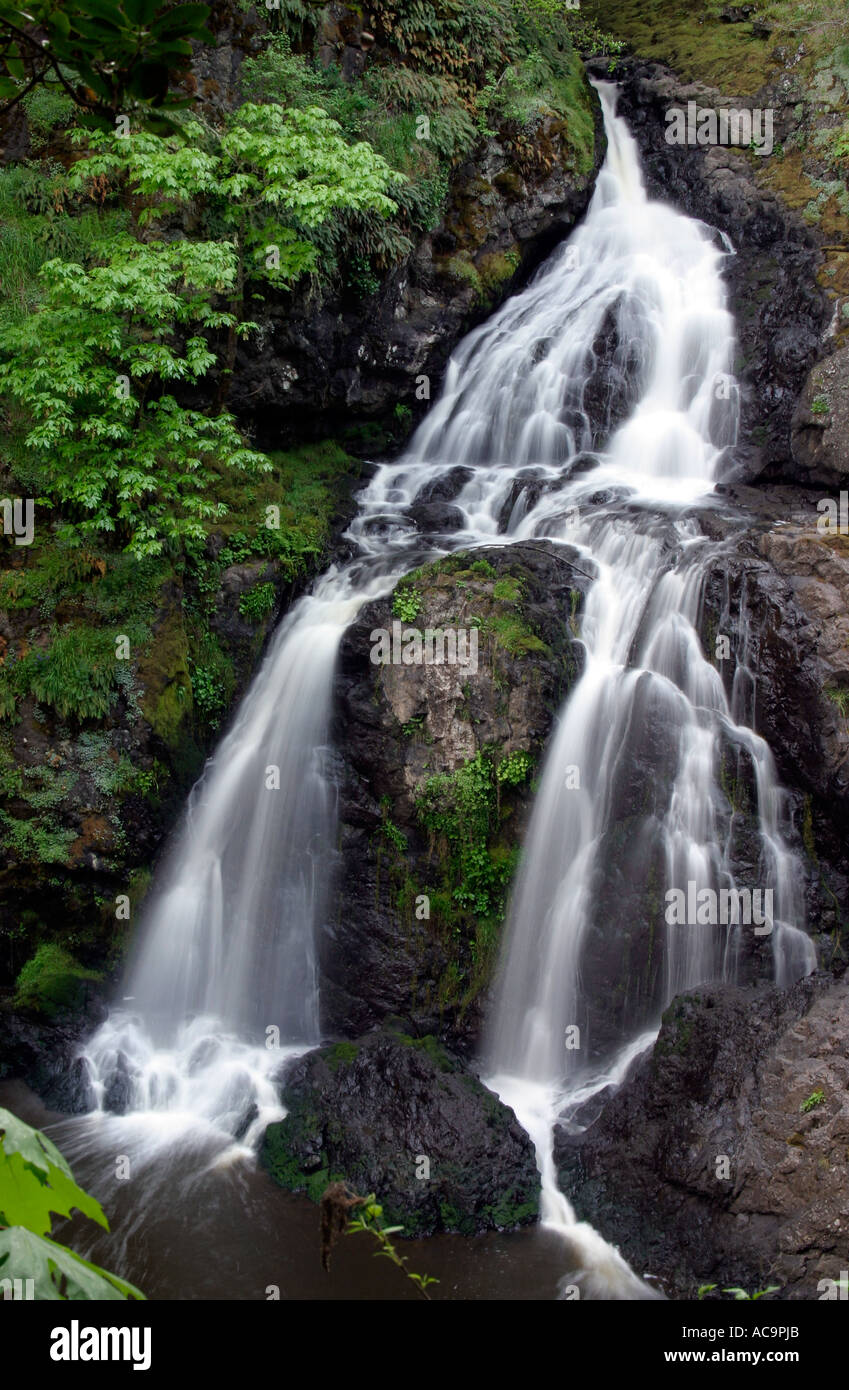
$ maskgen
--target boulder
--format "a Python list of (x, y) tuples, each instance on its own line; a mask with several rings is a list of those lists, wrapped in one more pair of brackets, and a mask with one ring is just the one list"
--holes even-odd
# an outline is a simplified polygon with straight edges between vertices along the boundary
[(624, 1083), (584, 1134), (558, 1132), (555, 1148), (561, 1181), (581, 1219), (590, 1221), (635, 1267), (655, 1273), (670, 1296), (693, 1299), (701, 1284), (744, 1287), (749, 1293), (777, 1284), (782, 1299), (812, 1299), (822, 1294), (821, 1280), (839, 1280), (849, 1261), (849, 1215), (845, 1183), (849, 1128), (849, 977), (837, 980), (821, 972), (789, 989), (710, 987), (677, 997), (666, 1011), (656, 1044), (634, 1064)]
[(377, 1194), (387, 1223), (403, 1225), (405, 1235), (425, 1235), (444, 1230), (469, 1234), (488, 1229), (507, 1229), (537, 1219), (540, 1182), (532, 1144), (511, 1111), (433, 1037), (413, 1038), (398, 1026), (315, 1051), (300, 1059), (287, 1077), (281, 1097), (289, 1112), (284, 1120), (267, 1127), (260, 1159), (277, 1182), (292, 1191), (307, 1190), (316, 1201), (330, 1182), (345, 1181), (360, 1195)]

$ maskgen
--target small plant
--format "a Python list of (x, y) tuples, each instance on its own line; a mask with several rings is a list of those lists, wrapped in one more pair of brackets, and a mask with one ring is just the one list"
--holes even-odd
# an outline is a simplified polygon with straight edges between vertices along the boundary
[(496, 770), (496, 775), (498, 782), (513, 786), (521, 785), (527, 778), (531, 768), (533, 760), (527, 752), (517, 750), (503, 759)]
[(255, 586), (247, 593), (242, 596), (239, 602), (239, 612), (246, 620), (255, 625), (263, 621), (273, 611), (275, 600), (275, 591), (273, 583), (269, 581)]
[(768, 1287), (750, 1294), (744, 1289), (737, 1287), (723, 1288), (723, 1292), (732, 1296), (735, 1301), (756, 1301), (763, 1297), (780, 1290), (780, 1286), (768, 1286)]
[(807, 1114), (825, 1102), (825, 1094), (822, 1089), (818, 1089), (813, 1092), (801, 1103), (799, 1108), (801, 1113)]
[(412, 425), (412, 411), (410, 407), (401, 403), (396, 403), (393, 414), (395, 422), (399, 430), (405, 434), (409, 431)]
[(387, 819), (382, 823), (382, 832), (384, 836), (395, 848), (398, 852), (402, 854), (406, 853), (408, 847), (406, 838), (402, 831), (391, 821)]
[(347, 1234), (366, 1233), (370, 1234), (379, 1242), (379, 1248), (374, 1255), (388, 1258), (416, 1287), (421, 1296), (429, 1301), (428, 1286), (440, 1282), (434, 1277), (417, 1273), (406, 1268), (408, 1258), (400, 1256), (394, 1246), (390, 1237), (403, 1231), (403, 1226), (383, 1226), (382, 1221), (382, 1207), (377, 1201), (373, 1193), (358, 1202), (359, 1215), (350, 1218), (347, 1229)]
[(842, 687), (835, 686), (826, 688), (824, 692), (827, 697), (838, 709), (843, 718), (849, 718), (849, 687)]
[(820, 416), (829, 414), (830, 410), (830, 405), (825, 395), (820, 394), (813, 399), (810, 408), (812, 414)]
[[(735, 1301), (756, 1301), (770, 1294), (780, 1291), (780, 1286), (768, 1286), (768, 1287), (750, 1294), (745, 1290), (739, 1287), (730, 1287), (722, 1289), (722, 1293), (732, 1296)], [(701, 1302), (707, 1294), (716, 1290), (720, 1287), (715, 1284), (705, 1284), (698, 1287), (697, 1298)]]
[(419, 734), (423, 728), (425, 720), (425, 714), (419, 714), (401, 726), (401, 730), (402, 734), (405, 738), (410, 739)]
[(393, 615), (405, 623), (412, 623), (422, 610), (422, 597), (416, 589), (409, 585), (399, 585), (394, 594), (392, 605)]

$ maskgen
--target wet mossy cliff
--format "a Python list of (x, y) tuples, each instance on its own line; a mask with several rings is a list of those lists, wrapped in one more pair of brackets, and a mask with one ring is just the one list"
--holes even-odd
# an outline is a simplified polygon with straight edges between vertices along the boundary
[[(344, 637), (337, 674), (334, 740), (339, 764), (339, 839), (333, 904), (320, 946), (323, 1026), (352, 1037), (391, 1013), (405, 1016), (418, 1034), (439, 1033), (464, 1050), (475, 1044), (495, 961), (508, 893), (533, 798), (539, 766), (556, 713), (581, 670), (582, 650), (576, 638), (590, 573), (573, 563), (570, 550), (543, 541), (457, 553), (416, 570), (389, 597), (369, 604)], [(469, 659), (413, 662), (415, 634), (459, 632), (457, 656)]]

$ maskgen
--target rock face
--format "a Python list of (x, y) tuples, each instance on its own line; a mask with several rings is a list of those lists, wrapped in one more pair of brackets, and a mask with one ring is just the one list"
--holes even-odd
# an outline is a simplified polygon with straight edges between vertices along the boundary
[(97, 991), (92, 990), (84, 1008), (47, 1019), (14, 1011), (6, 1006), (0, 1006), (0, 1079), (23, 1079), (50, 1108), (73, 1114), (86, 1113), (95, 1106), (87, 1065), (75, 1054), (84, 1036), (93, 1031), (107, 1017), (107, 1009)]
[[(725, 267), (731, 307), (735, 315), (739, 344), (736, 372), (743, 384), (741, 436), (746, 447), (738, 453), (738, 467), (747, 482), (759, 477), (798, 481), (790, 443), (791, 428), (799, 435), (794, 415), (798, 398), (816, 361), (830, 350), (826, 335), (832, 311), (825, 293), (817, 286), (818, 236), (775, 194), (757, 183), (754, 161), (742, 150), (719, 146), (667, 144), (666, 112), (673, 106), (686, 110), (689, 101), (711, 108), (734, 107), (734, 98), (699, 83), (685, 84), (661, 64), (629, 60), (618, 65), (615, 78), (623, 84), (620, 108), (638, 142), (649, 192), (726, 233), (735, 248)], [(588, 65), (599, 76), (605, 76), (605, 65), (598, 59)]]
[(430, 1037), (415, 1039), (400, 1031), (383, 1029), (358, 1040), (313, 1052), (301, 1059), (287, 1077), (282, 1095), (289, 1112), (284, 1120), (267, 1128), (261, 1159), (277, 1182), (293, 1191), (309, 1190), (317, 1201), (328, 1182), (346, 1180), (360, 1195), (377, 1194), (388, 1222), (402, 1224), (406, 1235), (424, 1235), (439, 1231), (474, 1232), (492, 1228), (505, 1229), (536, 1219), (540, 1184), (532, 1146), (511, 1111)]
[(840, 960), (846, 948), (844, 910), (849, 892), (849, 865), (846, 850), (849, 821), (849, 727), (845, 712), (849, 689), (849, 541), (838, 531), (819, 531), (816, 496), (787, 488), (774, 489), (767, 495), (753, 489), (731, 489), (730, 499), (744, 508), (732, 523), (721, 511), (702, 520), (707, 532), (725, 540), (709, 569), (703, 598), (702, 635), (705, 652), (714, 655), (718, 633), (730, 635), (730, 660), (715, 660), (738, 718), (744, 717), (769, 743), (789, 799), (784, 831), (795, 845), (804, 868), (807, 916), (824, 964)]
[(849, 1132), (849, 982), (818, 975), (801, 982), (791, 990), (712, 988), (677, 997), (666, 1011), (658, 1040), (588, 1130), (579, 1136), (559, 1135), (556, 1148), (562, 1181), (582, 1218), (591, 1221), (636, 1267), (656, 1273), (671, 1296), (694, 1298), (699, 1284), (738, 1285), (750, 1291), (779, 1284), (783, 1298), (817, 1298), (820, 1280), (840, 1278), (849, 1258), (849, 1210), (845, 1182)]
[[(572, 563), (569, 550), (537, 542), (454, 554), (407, 577), (394, 598), (371, 603), (344, 637), (337, 676), (335, 744), (339, 751), (340, 858), (334, 907), (321, 942), (321, 994), (325, 1029), (353, 1036), (394, 1012), (414, 1020), (418, 1031), (447, 1033), (461, 1049), (475, 1043), (483, 998), (495, 959), (506, 892), (529, 808), (533, 767), (542, 752), (554, 716), (580, 668), (582, 651), (573, 636), (590, 576)], [(398, 631), (440, 629), (477, 639), (477, 669), (459, 664), (373, 664), (374, 632), (392, 631), (394, 621)]]
[(816, 365), (809, 374), (795, 410), (792, 422), (792, 453), (800, 481), (809, 485), (819, 484), (829, 488), (845, 487), (849, 479), (849, 347), (844, 347)]

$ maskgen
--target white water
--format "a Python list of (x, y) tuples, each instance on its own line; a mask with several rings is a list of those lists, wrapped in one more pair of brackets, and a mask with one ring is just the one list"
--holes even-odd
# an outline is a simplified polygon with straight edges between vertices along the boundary
[[(595, 1297), (645, 1297), (649, 1291), (595, 1232), (578, 1224), (556, 1183), (551, 1137), (557, 1117), (622, 1074), (674, 992), (703, 980), (733, 977), (738, 946), (733, 929), (679, 927), (667, 938), (665, 997), (648, 1001), (622, 1053), (602, 1059), (594, 1075), (563, 1048), (565, 1028), (581, 1017), (581, 952), (597, 906), (597, 874), (619, 769), (641, 709), (659, 710), (677, 769), (667, 807), (649, 830), (664, 851), (668, 883), (718, 887), (731, 882), (716, 758), (721, 730), (749, 753), (756, 769), (762, 840), (761, 882), (775, 889), (774, 963), (779, 980), (794, 978), (813, 965), (812, 947), (803, 932), (795, 862), (782, 837), (784, 810), (768, 750), (729, 705), (718, 672), (704, 659), (695, 629), (706, 544), (687, 508), (707, 495), (736, 430), (736, 388), (728, 376), (734, 336), (720, 277), (725, 248), (709, 230), (645, 198), (634, 142), (613, 111), (613, 89), (601, 87), (610, 148), (587, 219), (526, 289), (459, 345), (442, 393), (401, 461), (376, 470), (350, 532), (361, 558), (325, 576), (284, 622), (234, 724), (195, 790), (142, 926), (126, 985), (127, 1007), (115, 1011), (87, 1048), (102, 1109), (79, 1123), (79, 1147), (136, 1145), (147, 1162), (174, 1145), (198, 1150), (220, 1162), (245, 1153), (278, 1107), (274, 1079), (287, 1057), (319, 1041), (315, 946), (333, 862), (334, 809), (327, 734), (334, 663), (340, 637), (364, 601), (391, 590), (399, 576), (422, 559), (422, 541), (406, 513), (414, 499), (462, 465), (465, 479), (453, 501), (463, 512), (463, 530), (431, 540), (431, 550), (544, 537), (576, 547), (582, 567), (595, 576), (582, 623), (586, 667), (564, 710), (546, 762), (510, 916), (485, 1066), (491, 1083), (514, 1108), (536, 1145), (543, 1181), (543, 1220), (571, 1239), (570, 1281)], [(595, 364), (594, 343), (615, 324), (619, 346), (603, 373), (615, 427), (602, 453), (596, 448), (605, 420), (591, 419), (585, 397)], [(124, 1087), (128, 1116), (111, 1116), (117, 1084)], [(580, 790), (566, 788), (564, 769), (580, 768)], [(279, 790), (266, 785), (272, 768), (279, 769)]]

